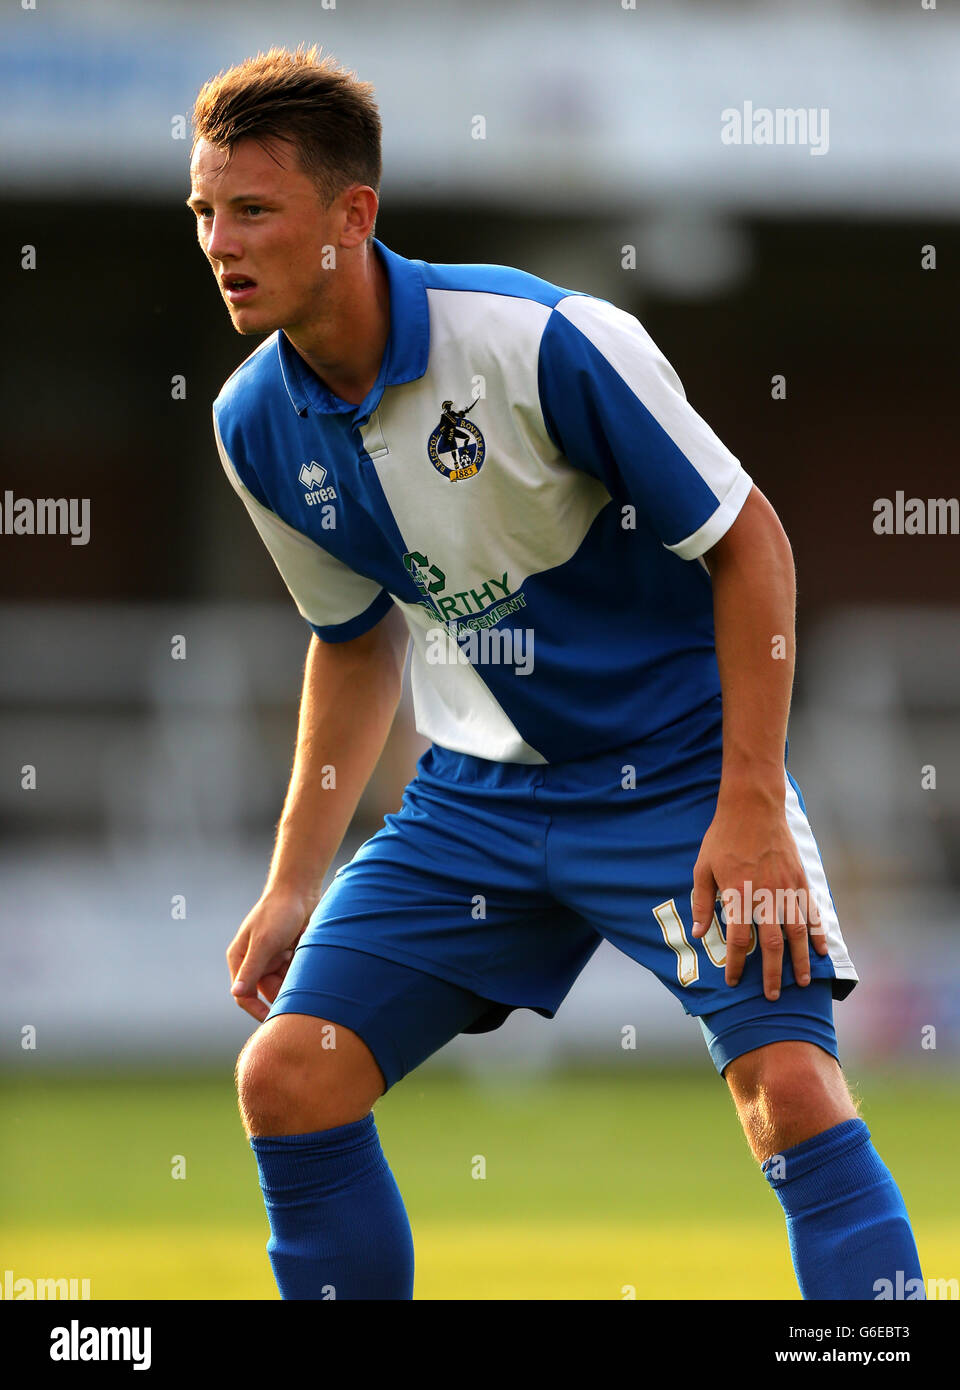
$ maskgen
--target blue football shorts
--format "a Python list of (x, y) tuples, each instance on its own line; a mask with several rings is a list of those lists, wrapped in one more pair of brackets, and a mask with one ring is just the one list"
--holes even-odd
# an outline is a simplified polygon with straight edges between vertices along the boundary
[(355, 1031), (370, 1048), (388, 1088), (455, 1036), (498, 1028), (515, 1008), (529, 1008), (551, 1019), (603, 938), (656, 975), (700, 1025), (715, 1066), (720, 1074), (733, 1058), (770, 1042), (795, 1039), (814, 1042), (839, 1060), (832, 1011), (833, 998), (845, 998), (858, 980), (840, 932), (834, 904), (798, 785), (784, 768), (785, 812), (826, 933), (829, 955), (819, 956), (810, 943), (811, 984), (798, 987), (785, 948), (780, 999), (770, 1002), (763, 995), (760, 949), (755, 939), (739, 984), (724, 984), (723, 911), (719, 901), (714, 929), (701, 941), (691, 937), (693, 867), (715, 810), (721, 767), (721, 702), (717, 699), (651, 738), (578, 761), (539, 765), (493, 762), (433, 745), (422, 755), (397, 812), (338, 870), (310, 919), (268, 1018), (292, 1012), (316, 1016)]

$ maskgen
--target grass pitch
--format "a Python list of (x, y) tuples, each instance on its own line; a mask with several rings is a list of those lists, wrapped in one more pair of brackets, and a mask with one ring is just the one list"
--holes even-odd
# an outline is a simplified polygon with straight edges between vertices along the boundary
[[(525, 1081), (462, 1081), (435, 1071), (411, 1075), (375, 1107), (378, 1130), (410, 1215), (416, 1247), (418, 1299), (798, 1299), (779, 1205), (747, 1149), (724, 1085), (712, 1073), (638, 1072), (563, 1074)], [(240, 1126), (228, 1067), (221, 1074), (31, 1075), (23, 1072), (0, 1081), (0, 1164), (5, 1199), (0, 1220), (0, 1276), (90, 1278), (93, 1299), (268, 1299), (278, 1297), (264, 1248), (268, 1233), (253, 1158)], [(960, 1264), (960, 1194), (953, 1179), (960, 1086), (948, 1079), (875, 1076), (857, 1080), (864, 1116), (905, 1197), (927, 1276), (954, 1277)]]

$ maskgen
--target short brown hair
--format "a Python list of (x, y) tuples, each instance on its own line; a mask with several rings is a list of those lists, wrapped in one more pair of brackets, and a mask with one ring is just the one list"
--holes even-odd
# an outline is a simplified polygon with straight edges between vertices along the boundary
[(284, 139), (294, 143), (302, 170), (315, 180), (322, 200), (328, 205), (344, 190), (354, 184), (370, 185), (378, 194), (381, 176), (381, 123), (372, 86), (338, 64), (330, 54), (321, 59), (321, 47), (300, 45), (295, 53), (277, 46), (216, 75), (200, 89), (193, 112), (194, 148), (201, 138), (231, 154), (241, 138)]

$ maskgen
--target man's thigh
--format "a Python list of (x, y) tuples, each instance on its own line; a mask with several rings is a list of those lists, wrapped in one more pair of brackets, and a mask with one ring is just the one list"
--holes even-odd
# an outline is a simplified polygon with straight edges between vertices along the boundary
[(336, 1027), (350, 1029), (367, 1046), (382, 1075), (384, 1092), (459, 1033), (467, 1030), (491, 1013), (491, 1001), (440, 978), (361, 950), (320, 943), (299, 947), (266, 1022), (286, 1014), (303, 1014), (332, 1023), (330, 1039), (320, 1039), (319, 1046), (336, 1047)]
[(499, 1026), (514, 1008), (527, 1007), (551, 1018), (602, 938), (573, 911), (553, 901), (545, 882), (545, 846), (549, 820), (524, 792), (525, 771), (507, 772), (510, 787), (504, 791), (415, 779), (405, 790), (402, 806), (335, 876), (305, 930), (269, 1018), (283, 1012), (308, 1013), (352, 1029), (370, 1048), (389, 1087), (458, 1033), (488, 1031)]
[(553, 812), (548, 861), (549, 879), (558, 899), (576, 911), (610, 942), (651, 971), (676, 997), (686, 1013), (699, 1017), (714, 1062), (721, 1073), (735, 1054), (787, 1036), (816, 1043), (836, 1056), (831, 999), (845, 997), (857, 979), (846, 950), (823, 867), (797, 784), (784, 772), (784, 811), (826, 930), (829, 956), (819, 956), (810, 948), (812, 986), (796, 987), (788, 951), (784, 956), (782, 994), (773, 1004), (764, 998), (761, 953), (755, 933), (741, 981), (734, 988), (725, 985), (725, 922), (719, 901), (711, 928), (702, 940), (692, 937), (693, 868), (716, 808), (721, 755), (720, 729), (705, 725), (665, 735), (659, 749), (648, 741), (631, 763), (631, 750), (618, 750), (587, 768), (558, 766), (538, 799)]

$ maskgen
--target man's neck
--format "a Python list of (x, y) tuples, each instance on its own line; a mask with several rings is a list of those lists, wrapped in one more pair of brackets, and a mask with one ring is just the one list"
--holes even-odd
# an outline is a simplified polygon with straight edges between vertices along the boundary
[(376, 383), (390, 331), (390, 298), (387, 271), (372, 243), (368, 243), (361, 261), (344, 290), (328, 307), (322, 320), (291, 332), (284, 330), (293, 347), (333, 394), (354, 405), (361, 404)]

